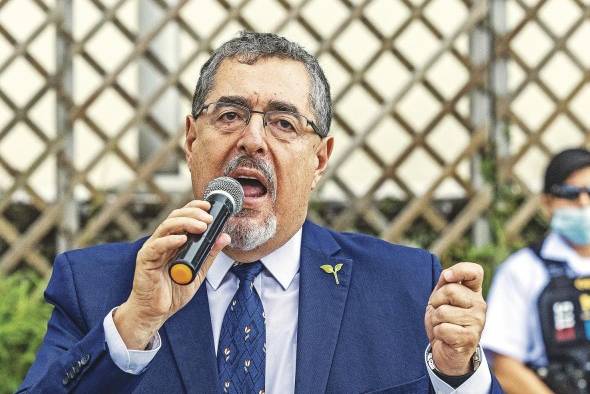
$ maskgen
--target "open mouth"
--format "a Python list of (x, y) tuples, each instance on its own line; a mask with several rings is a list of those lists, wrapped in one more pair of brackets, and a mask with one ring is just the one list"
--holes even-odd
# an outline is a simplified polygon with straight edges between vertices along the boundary
[(260, 199), (260, 201), (267, 196), (274, 200), (274, 184), (271, 176), (267, 175), (261, 170), (246, 165), (242, 165), (236, 168), (235, 166), (231, 171), (226, 173), (226, 176), (232, 177), (240, 183), (243, 189), (245, 198), (250, 200), (249, 204), (254, 204), (253, 199)]
[(242, 185), (244, 192), (244, 197), (254, 197), (252, 198), (262, 197), (267, 194), (267, 189), (265, 185), (257, 179), (253, 178), (245, 177), (236, 177), (235, 179)]

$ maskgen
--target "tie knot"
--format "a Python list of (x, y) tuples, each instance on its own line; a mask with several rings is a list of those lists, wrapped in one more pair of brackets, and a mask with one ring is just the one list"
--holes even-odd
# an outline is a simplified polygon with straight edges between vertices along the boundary
[(249, 263), (235, 264), (230, 270), (239, 278), (241, 282), (247, 281), (252, 282), (257, 275), (264, 269), (264, 267), (260, 260), (255, 262)]

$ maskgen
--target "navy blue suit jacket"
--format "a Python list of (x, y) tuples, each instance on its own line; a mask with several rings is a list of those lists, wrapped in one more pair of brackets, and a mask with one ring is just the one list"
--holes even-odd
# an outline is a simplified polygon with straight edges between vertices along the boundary
[[(441, 269), (437, 258), (423, 250), (394, 245), (364, 235), (336, 233), (306, 221), (303, 230), (300, 269), (300, 290), (295, 392), (300, 393), (358, 393), (371, 392), (394, 393), (423, 393), (432, 392), (424, 360), (424, 351), (428, 343), (424, 326), (424, 315), (427, 302)], [(108, 244), (64, 253), (56, 257), (52, 276), (45, 294), (47, 301), (56, 306), (48, 324), (47, 333), (36, 359), (20, 389), (24, 392), (129, 393), (216, 393), (217, 371), (206, 286), (202, 286), (190, 302), (166, 322), (161, 330), (162, 347), (144, 372), (136, 376), (122, 372), (113, 362), (105, 342), (103, 319), (112, 308), (124, 302), (130, 293), (137, 252), (146, 239), (132, 243)], [(320, 265), (343, 263), (337, 286), (333, 276), (322, 271)], [(492, 392), (502, 392), (494, 379)], [(65, 379), (69, 370), (71, 378)]]

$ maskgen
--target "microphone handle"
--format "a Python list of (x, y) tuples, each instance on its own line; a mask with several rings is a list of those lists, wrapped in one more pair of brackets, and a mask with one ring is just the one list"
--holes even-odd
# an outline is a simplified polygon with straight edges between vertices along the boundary
[(211, 208), (209, 212), (213, 217), (213, 221), (202, 234), (187, 234), (188, 240), (177, 253), (175, 257), (170, 264), (169, 271), (170, 276), (175, 283), (182, 285), (186, 285), (192, 282), (195, 278), (197, 273), (209, 254), (211, 249), (217, 238), (222, 231), (225, 224), (232, 214), (232, 203), (226, 196), (220, 193), (213, 193), (206, 199), (211, 203)]

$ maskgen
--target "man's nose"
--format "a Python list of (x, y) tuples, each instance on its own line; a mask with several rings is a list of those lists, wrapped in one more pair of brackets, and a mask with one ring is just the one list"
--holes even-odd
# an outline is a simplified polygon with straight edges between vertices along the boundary
[(253, 113), (248, 123), (245, 127), (241, 134), (237, 145), (239, 150), (249, 155), (264, 154), (267, 149), (267, 144), (265, 136), (263, 114)]

